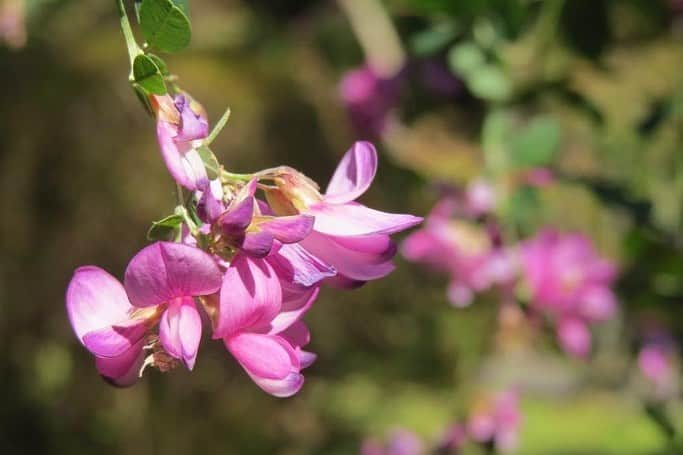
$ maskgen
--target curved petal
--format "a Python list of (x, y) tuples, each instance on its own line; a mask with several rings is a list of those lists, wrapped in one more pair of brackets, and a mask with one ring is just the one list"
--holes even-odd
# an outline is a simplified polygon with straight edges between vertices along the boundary
[(90, 352), (99, 357), (116, 357), (121, 355), (142, 339), (147, 331), (146, 320), (142, 319), (136, 320), (130, 320), (86, 333), (83, 338), (83, 343)]
[(220, 232), (225, 235), (232, 236), (236, 236), (243, 235), (246, 229), (251, 223), (254, 211), (254, 203), (255, 199), (252, 197), (246, 197), (245, 199), (237, 203), (226, 212), (219, 217), (216, 224), (220, 228)]
[(378, 163), (377, 153), (374, 146), (370, 142), (360, 141), (354, 144), (346, 153), (339, 164), (326, 190), (325, 200), (331, 203), (346, 203), (354, 200), (363, 194), (370, 186), (376, 174)]
[(266, 392), (276, 396), (290, 396), (299, 390), (303, 382), (303, 378), (299, 373), (300, 368), (298, 356), (293, 348), (282, 338), (278, 336), (244, 333), (224, 340), (227, 348), (253, 380), (260, 387)]
[(140, 251), (130, 262), (125, 273), (124, 284), (128, 297), (133, 305), (140, 307), (155, 305), (172, 300), (179, 297), (206, 295), (216, 292), (220, 288), (222, 280), (220, 270), (211, 256), (197, 248), (183, 244), (167, 242), (156, 242)]
[(173, 357), (183, 361), (186, 366), (189, 370), (193, 369), (195, 362), (201, 337), (202, 327), (201, 318), (192, 299), (186, 297), (175, 301), (169, 305), (169, 307), (164, 313), (160, 322), (159, 331), (159, 339), (166, 352)]
[(285, 244), (297, 243), (309, 235), (313, 227), (314, 221), (314, 217), (307, 215), (288, 216), (276, 217), (259, 223), (260, 230), (270, 234), (279, 241)]
[(273, 246), (274, 238), (269, 232), (249, 232), (244, 237), (239, 248), (246, 254), (255, 258), (264, 258), (270, 253)]
[(362, 239), (361, 241), (364, 245), (373, 240), (380, 243), (386, 247), (386, 251), (381, 252), (377, 250), (370, 252), (357, 251), (362, 247), (357, 244), (355, 249), (350, 247), (353, 239), (344, 239), (338, 242), (336, 237), (320, 234), (315, 231), (301, 242), (302, 246), (315, 256), (334, 267), (339, 275), (349, 278), (354, 281), (367, 281), (384, 277), (393, 271), (394, 267), (391, 260), (396, 251), (395, 244), (380, 236), (376, 236), (371, 239)]
[(200, 183), (209, 180), (201, 158), (195, 149), (193, 149), (190, 143), (184, 142), (177, 142), (176, 137), (178, 134), (178, 126), (160, 119), (157, 121), (157, 137), (163, 159), (170, 174), (176, 182), (191, 191), (195, 191), (201, 186)]
[(282, 245), (276, 253), (270, 255), (267, 259), (274, 269), (281, 281), (306, 287), (310, 287), (326, 278), (333, 277), (336, 273), (335, 269), (309, 252), (299, 244), (292, 244), (290, 245)]
[(180, 122), (178, 134), (175, 140), (185, 142), (204, 138), (208, 136), (209, 132), (209, 127), (207, 119), (199, 112), (195, 112), (192, 108), (192, 104), (197, 102), (190, 99), (185, 95), (182, 94), (175, 97), (174, 104), (180, 115)]
[(255, 327), (267, 325), (280, 311), (282, 303), (282, 290), (276, 273), (266, 260), (253, 259), (239, 253), (233, 260), (224, 277), (221, 289), (218, 321), (213, 335), (214, 339), (231, 336), (239, 331)]
[(319, 287), (300, 290), (286, 290), (283, 287), (283, 302), (282, 309), (279, 313), (270, 323), (267, 332), (272, 335), (277, 334), (285, 335), (281, 332), (288, 330), (294, 325), (298, 325), (302, 316), (308, 311), (317, 297), (319, 292)]
[(96, 357), (96, 367), (101, 376), (108, 382), (113, 385), (121, 387), (127, 387), (134, 384), (139, 379), (139, 371), (143, 364), (145, 355), (143, 349), (144, 341), (140, 340), (119, 356), (107, 358)]
[(87, 333), (106, 328), (127, 321), (129, 313), (134, 308), (129, 301), (124, 288), (118, 280), (101, 268), (94, 266), (83, 266), (76, 270), (69, 284), (66, 295), (66, 309), (72, 327), (79, 340), (83, 343), (83, 338)]
[(314, 230), (324, 234), (340, 236), (359, 236), (381, 234), (391, 234), (399, 232), (414, 226), (422, 222), (422, 218), (407, 214), (394, 214), (371, 209), (363, 205), (353, 202), (337, 205), (324, 202), (309, 207), (308, 213), (315, 216)]

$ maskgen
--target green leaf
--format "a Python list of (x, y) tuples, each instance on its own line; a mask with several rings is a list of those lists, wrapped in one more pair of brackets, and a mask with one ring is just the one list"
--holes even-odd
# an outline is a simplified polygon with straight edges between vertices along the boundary
[(142, 30), (148, 45), (165, 52), (175, 52), (183, 49), (189, 44), (191, 37), (191, 27), (189, 19), (183, 8), (171, 0), (144, 0), (140, 9), (140, 21)]
[(139, 54), (135, 59), (133, 65), (133, 72), (135, 83), (144, 89), (147, 93), (158, 95), (163, 95), (167, 93), (167, 89), (160, 69), (155, 62), (155, 60), (149, 56), (144, 54)]
[(511, 139), (510, 151), (514, 164), (519, 167), (530, 167), (547, 165), (551, 162), (560, 145), (561, 129), (559, 122), (551, 117), (536, 117), (518, 134)]
[(160, 73), (164, 76), (168, 76), (171, 74), (170, 73), (166, 64), (165, 61), (156, 55), (149, 53), (147, 54), (146, 54), (156, 65), (160, 71)]
[(188, 18), (190, 17), (189, 8), (189, 0), (172, 0), (174, 4), (180, 8), (185, 14)]
[(466, 76), (466, 82), (471, 92), (476, 96), (489, 101), (502, 101), (509, 97), (512, 89), (510, 82), (503, 70), (495, 64), (486, 64), (474, 70)]
[(177, 213), (166, 217), (161, 220), (154, 222), (148, 231), (147, 236), (148, 239), (153, 241), (158, 240), (174, 240), (180, 231), (180, 228), (183, 222), (183, 217)]
[(456, 37), (459, 29), (456, 23), (451, 21), (438, 24), (433, 27), (414, 35), (411, 40), (411, 46), (414, 53), (418, 56), (428, 56), (437, 53)]
[(456, 73), (464, 77), (468, 77), (480, 69), (486, 63), (486, 57), (481, 49), (475, 44), (471, 42), (465, 42), (451, 48), (448, 54), (448, 62), (451, 69)]
[(219, 169), (220, 169), (218, 161), (211, 149), (205, 145), (201, 145), (197, 150), (203, 162), (207, 172), (208, 178), (212, 180), (218, 177)]

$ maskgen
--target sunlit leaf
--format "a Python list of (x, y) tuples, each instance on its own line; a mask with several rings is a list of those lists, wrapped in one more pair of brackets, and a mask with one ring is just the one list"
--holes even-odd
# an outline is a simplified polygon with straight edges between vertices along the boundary
[(174, 240), (178, 233), (183, 222), (183, 216), (176, 214), (165, 217), (161, 220), (154, 222), (148, 231), (147, 236), (148, 240)]
[(510, 151), (515, 165), (521, 167), (528, 167), (543, 166), (549, 164), (554, 156), (559, 147), (561, 134), (561, 129), (559, 124), (555, 119), (548, 117), (536, 117), (521, 132), (513, 137), (510, 147)]
[(189, 44), (191, 37), (191, 27), (189, 19), (182, 6), (171, 0), (144, 0), (140, 9), (140, 21), (142, 30), (148, 45), (165, 52), (175, 52), (184, 48)]

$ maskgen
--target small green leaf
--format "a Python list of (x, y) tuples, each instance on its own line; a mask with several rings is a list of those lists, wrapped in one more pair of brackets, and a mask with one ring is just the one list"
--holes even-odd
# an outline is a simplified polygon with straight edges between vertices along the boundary
[(148, 240), (174, 240), (180, 231), (180, 228), (183, 222), (183, 217), (177, 213), (166, 217), (161, 220), (154, 222), (148, 231), (147, 236)]
[(510, 150), (514, 164), (519, 167), (526, 167), (543, 166), (550, 163), (558, 149), (560, 144), (561, 132), (561, 127), (557, 120), (550, 117), (542, 117), (535, 118), (518, 134), (511, 139)]
[(171, 74), (170, 73), (166, 64), (165, 61), (156, 55), (149, 53), (147, 54), (146, 54), (156, 65), (160, 71), (160, 73), (164, 76), (168, 76)]
[(208, 177), (212, 180), (218, 177), (219, 169), (220, 169), (218, 161), (211, 149), (205, 145), (201, 145), (197, 150), (203, 162), (207, 172)]
[(503, 101), (510, 95), (512, 87), (508, 78), (501, 68), (493, 64), (485, 64), (466, 76), (466, 82), (472, 93), (476, 96), (489, 101)]
[(467, 77), (474, 74), (477, 71), (485, 64), (486, 58), (482, 50), (475, 44), (471, 42), (465, 42), (451, 48), (448, 55), (448, 60), (450, 68), (456, 73), (462, 76)]
[(183, 8), (171, 0), (143, 0), (140, 10), (140, 23), (146, 41), (148, 45), (165, 52), (175, 52), (183, 49), (189, 44), (191, 37), (191, 26), (187, 15), (183, 10)]
[(155, 62), (155, 60), (149, 56), (144, 54), (140, 54), (135, 59), (133, 65), (133, 73), (135, 82), (147, 92), (151, 94), (159, 95), (163, 95), (167, 93), (167, 89), (160, 69)]
[(459, 30), (459, 28), (456, 23), (451, 21), (438, 24), (433, 27), (414, 35), (411, 41), (411, 46), (414, 53), (418, 56), (427, 56), (432, 55), (440, 51), (455, 38)]

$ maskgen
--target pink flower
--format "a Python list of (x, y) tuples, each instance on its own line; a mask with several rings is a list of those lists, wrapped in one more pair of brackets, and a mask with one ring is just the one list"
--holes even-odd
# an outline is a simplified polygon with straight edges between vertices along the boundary
[(177, 183), (192, 191), (205, 186), (208, 182), (207, 174), (202, 160), (197, 150), (202, 140), (208, 136), (209, 128), (205, 112), (202, 106), (187, 95), (177, 95), (173, 100), (169, 95), (152, 97), (153, 104), (157, 113), (157, 136), (163, 158), (169, 172)]
[(421, 263), (450, 275), (450, 283), (448, 287), (448, 296), (451, 303), (459, 308), (470, 304), (475, 292), (483, 291), (496, 284), (508, 283), (513, 279), (515, 270), (514, 258), (511, 252), (495, 245), (489, 233), (479, 225), (467, 221), (451, 219), (461, 206), (455, 199), (448, 197), (437, 203), (428, 217), (424, 227), (407, 237), (402, 246), (403, 255), (409, 260)]
[(588, 324), (604, 321), (612, 317), (616, 310), (617, 300), (610, 287), (615, 279), (616, 271), (612, 263), (598, 256), (588, 239), (580, 234), (563, 234), (550, 230), (545, 230), (522, 245), (521, 252), (524, 275), (531, 292), (532, 303), (536, 308), (545, 312), (558, 322), (558, 335), (560, 342), (566, 351), (577, 356), (586, 356), (590, 349), (590, 336)]
[(407, 430), (401, 429), (395, 429), (389, 436), (385, 444), (372, 439), (366, 440), (361, 447), (361, 455), (419, 455), (423, 453), (423, 445), (421, 440), (413, 433)]
[(317, 297), (318, 287), (302, 288), (283, 281), (269, 260), (254, 258), (239, 253), (232, 261), (225, 274), (220, 294), (219, 316), (212, 336), (216, 339), (223, 339), (226, 347), (256, 384), (266, 392), (279, 397), (286, 397), (295, 394), (302, 387), (304, 380), (301, 370), (310, 365), (315, 359), (314, 355), (301, 349), (309, 342), (310, 336), (306, 327), (300, 319)]
[(266, 192), (268, 200), (274, 211), (283, 214), (300, 213), (315, 216), (312, 232), (299, 243), (313, 255), (336, 270), (337, 276), (325, 280), (330, 284), (342, 287), (356, 287), (367, 281), (384, 277), (393, 270), (392, 259), (396, 252), (396, 246), (389, 236), (421, 223), (421, 218), (405, 214), (394, 214), (373, 210), (354, 201), (370, 187), (377, 170), (377, 153), (371, 143), (358, 141), (344, 156), (336, 170), (324, 195), (320, 194), (316, 185), (304, 176), (289, 168), (281, 169), (274, 179), (278, 189)]
[(522, 420), (521, 413), (519, 409), (519, 398), (517, 392), (509, 390), (497, 394), (492, 401), (485, 403), (483, 408), (476, 410), (471, 416), (468, 423), (468, 432), (471, 438), (480, 443), (493, 443), (498, 451), (505, 452), (510, 452), (518, 446), (518, 435)]
[(201, 321), (192, 297), (215, 293), (220, 287), (221, 275), (217, 266), (210, 256), (198, 249), (180, 244), (157, 242), (140, 251), (129, 264), (125, 276), (125, 289), (116, 279), (100, 268), (88, 266), (77, 269), (69, 285), (66, 298), (67, 310), (72, 327), (81, 343), (96, 357), (96, 364), (99, 372), (114, 384), (123, 386), (130, 385), (137, 379), (137, 373), (143, 362), (143, 346), (148, 329), (159, 323), (159, 341), (167, 354), (183, 362), (189, 370), (193, 368), (201, 335)]
[(675, 392), (677, 386), (675, 360), (676, 356), (676, 349), (673, 341), (668, 334), (664, 334), (655, 338), (648, 339), (641, 349), (638, 355), (638, 365), (642, 375), (650, 381), (654, 386), (656, 395), (661, 399), (672, 396)]
[(400, 77), (384, 78), (378, 75), (370, 67), (366, 66), (346, 73), (340, 83), (339, 90), (341, 98), (348, 111), (354, 127), (361, 133), (371, 137), (379, 137), (386, 128), (388, 114), (399, 102)]

